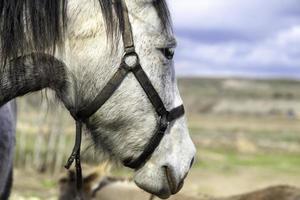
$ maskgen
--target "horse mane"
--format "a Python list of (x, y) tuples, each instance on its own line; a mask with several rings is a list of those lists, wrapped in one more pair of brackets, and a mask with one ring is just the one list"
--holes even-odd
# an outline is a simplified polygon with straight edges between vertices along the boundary
[[(60, 44), (64, 38), (64, 31), (67, 25), (67, 18), (66, 14), (67, 10), (67, 0), (0, 0), (0, 66), (4, 66), (8, 59), (9, 60), (25, 54), (27, 52), (42, 52), (54, 54), (56, 45)], [(104, 20), (106, 24), (106, 33), (112, 37), (118, 30), (122, 30), (123, 19), (122, 16), (122, 7), (119, 0), (98, 0), (102, 11)], [(153, 0), (153, 4), (163, 24), (164, 28), (170, 30), (170, 14), (165, 0)], [(114, 17), (116, 17), (119, 23), (115, 23)], [(113, 16), (115, 12), (117, 16)]]

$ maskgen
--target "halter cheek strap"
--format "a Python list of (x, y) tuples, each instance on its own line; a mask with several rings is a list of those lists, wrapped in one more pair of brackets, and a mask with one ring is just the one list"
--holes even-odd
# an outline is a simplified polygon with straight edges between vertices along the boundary
[(75, 159), (76, 161), (77, 183), (78, 190), (80, 191), (82, 186), (82, 179), (80, 159), (80, 150), (82, 130), (82, 123), (100, 109), (119, 87), (128, 74), (132, 73), (140, 84), (155, 110), (159, 118), (156, 130), (143, 151), (136, 159), (130, 158), (123, 161), (123, 164), (128, 167), (134, 169), (140, 168), (151, 156), (160, 143), (170, 123), (183, 116), (185, 112), (183, 104), (171, 110), (166, 109), (163, 102), (158, 93), (152, 84), (149, 78), (141, 66), (138, 55), (135, 50), (131, 25), (129, 19), (128, 10), (124, 0), (120, 0), (123, 10), (123, 16), (124, 24), (122, 34), (124, 49), (124, 54), (120, 66), (112, 77), (91, 103), (81, 108), (70, 112), (76, 121), (76, 138), (74, 147), (71, 155), (65, 167), (69, 169)]

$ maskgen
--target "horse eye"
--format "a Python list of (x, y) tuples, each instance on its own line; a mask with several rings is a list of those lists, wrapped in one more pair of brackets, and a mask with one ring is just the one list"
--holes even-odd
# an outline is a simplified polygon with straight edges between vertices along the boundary
[(169, 60), (172, 60), (174, 56), (175, 50), (174, 48), (161, 48), (160, 50), (165, 57)]

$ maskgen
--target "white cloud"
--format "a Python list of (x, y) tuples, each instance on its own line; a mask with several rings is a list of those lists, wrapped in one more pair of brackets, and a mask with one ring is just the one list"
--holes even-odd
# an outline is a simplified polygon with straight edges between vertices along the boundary
[(283, 22), (275, 23), (274, 22), (280, 19), (281, 20), (291, 20), (291, 16), (287, 16), (283, 19), (281, 15), (284, 15), (285, 10), (288, 10), (290, 7), (299, 6), (299, 0), (284, 0), (286, 1), (278, 0), (227, 0), (173, 0), (170, 3), (171, 10), (173, 14), (173, 18), (175, 23), (178, 28), (201, 29), (214, 28), (218, 29), (223, 28), (252, 31), (253, 29), (260, 30), (267, 29), (271, 30), (275, 27), (284, 25)]
[[(299, 0), (267, 0), (265, 1), (259, 0), (174, 0), (170, 2), (175, 28), (177, 30), (179, 45), (177, 52), (176, 63), (179, 74), (199, 74), (203, 75), (210, 74), (233, 74), (247, 73), (252, 70), (256, 70), (258, 74), (263, 74), (284, 73), (298, 73), (300, 78), (300, 11)], [(245, 36), (245, 38), (239, 38), (240, 35)]]
[[(184, 38), (179, 38), (179, 46), (177, 54), (176, 63), (178, 71), (185, 74), (189, 72), (192, 74), (203, 71), (206, 67), (211, 71), (217, 69), (219, 70), (229, 68), (243, 69), (248, 68), (248, 69), (260, 67), (271, 70), (273, 66), (276, 67), (280, 66), (284, 70), (285, 67), (289, 68), (291, 67), (300, 69), (300, 26), (298, 26), (278, 33), (273, 37), (253, 43), (231, 42), (212, 44), (205, 44)], [(198, 69), (202, 67), (202, 70)]]

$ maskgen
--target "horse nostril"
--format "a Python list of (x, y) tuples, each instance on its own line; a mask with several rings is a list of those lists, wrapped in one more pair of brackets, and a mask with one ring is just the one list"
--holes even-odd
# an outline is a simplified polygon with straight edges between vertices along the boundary
[(190, 164), (190, 168), (193, 166), (195, 158), (193, 157)]
[(176, 192), (177, 187), (176, 180), (174, 177), (173, 170), (168, 167), (169, 166), (164, 166), (165, 171), (167, 180), (172, 194), (175, 194)]

